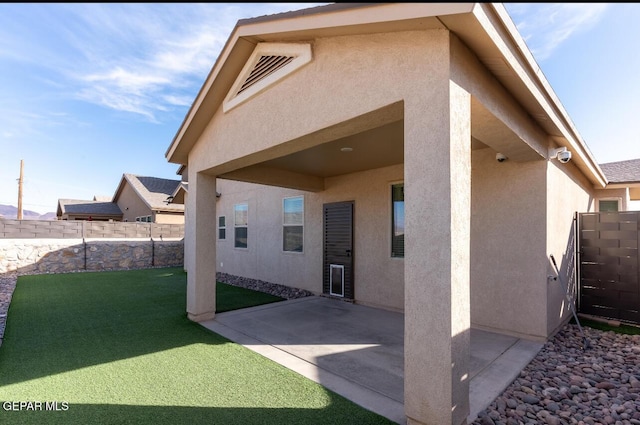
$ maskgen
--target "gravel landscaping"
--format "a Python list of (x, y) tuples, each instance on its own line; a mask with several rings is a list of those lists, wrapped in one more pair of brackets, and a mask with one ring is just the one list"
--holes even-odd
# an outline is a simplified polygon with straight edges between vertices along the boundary
[(628, 335), (582, 327), (589, 343), (587, 349), (583, 351), (583, 338), (577, 325), (569, 324), (546, 343), (539, 353), (506, 390), (484, 411), (479, 414), (473, 425), (502, 425), (535, 424), (566, 425), (570, 424), (587, 425), (605, 424), (624, 425), (640, 425), (640, 335)]
[(221, 273), (217, 273), (217, 281), (220, 282), (253, 290), (263, 292), (286, 299), (292, 299), (305, 297), (315, 295), (311, 292), (306, 290), (290, 287), (283, 285), (252, 279)]

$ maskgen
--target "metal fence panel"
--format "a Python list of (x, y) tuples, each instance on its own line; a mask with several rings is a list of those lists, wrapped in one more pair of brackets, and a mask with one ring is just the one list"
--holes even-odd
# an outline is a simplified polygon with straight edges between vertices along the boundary
[(640, 212), (602, 212), (598, 213), (579, 213), (580, 296), (579, 311), (583, 313), (640, 324), (640, 253), (637, 242), (640, 238)]

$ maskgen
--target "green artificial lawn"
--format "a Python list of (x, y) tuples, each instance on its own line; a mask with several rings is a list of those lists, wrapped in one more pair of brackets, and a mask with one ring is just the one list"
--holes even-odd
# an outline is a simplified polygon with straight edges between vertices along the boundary
[[(20, 276), (10, 306), (4, 341), (0, 349), (0, 424), (136, 424), (209, 424), (383, 424), (392, 422), (359, 406), (288, 369), (218, 335), (187, 319), (185, 312), (186, 276), (181, 267), (129, 271)], [(221, 299), (230, 293), (230, 299), (218, 300), (227, 309), (235, 308), (233, 299), (243, 301), (240, 293), (251, 294), (260, 304), (269, 300), (246, 289), (219, 285)]]
[(216, 289), (216, 312), (223, 312), (280, 301), (284, 300), (283, 298), (264, 293), (230, 285), (219, 282), (217, 282)]
[[(640, 327), (629, 325), (624, 324), (620, 324), (620, 326), (613, 326), (597, 321), (581, 318), (580, 321), (580, 325), (584, 327), (588, 327), (604, 331), (611, 331), (616, 333), (633, 335), (640, 334)], [(572, 318), (571, 323), (575, 324), (576, 322), (574, 318)]]

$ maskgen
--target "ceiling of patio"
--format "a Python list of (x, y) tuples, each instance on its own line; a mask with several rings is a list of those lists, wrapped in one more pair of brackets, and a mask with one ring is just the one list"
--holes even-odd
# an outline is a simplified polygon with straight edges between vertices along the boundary
[[(396, 120), (346, 136), (337, 138), (299, 151), (280, 156), (246, 167), (217, 175), (222, 178), (316, 191), (324, 189), (324, 179), (356, 172), (400, 164), (404, 163), (404, 119)], [(503, 123), (484, 108), (477, 102), (472, 102), (472, 136), (469, 147), (473, 150), (490, 147), (516, 161), (526, 161), (542, 158), (533, 149), (524, 142)]]

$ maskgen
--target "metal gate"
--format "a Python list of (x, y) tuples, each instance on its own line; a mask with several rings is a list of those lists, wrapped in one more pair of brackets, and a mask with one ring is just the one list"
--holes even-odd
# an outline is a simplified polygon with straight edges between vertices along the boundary
[(640, 234), (640, 212), (602, 212), (598, 213), (579, 213), (579, 220), (579, 303), (578, 310), (583, 313), (640, 324), (640, 253), (638, 249), (638, 242)]

